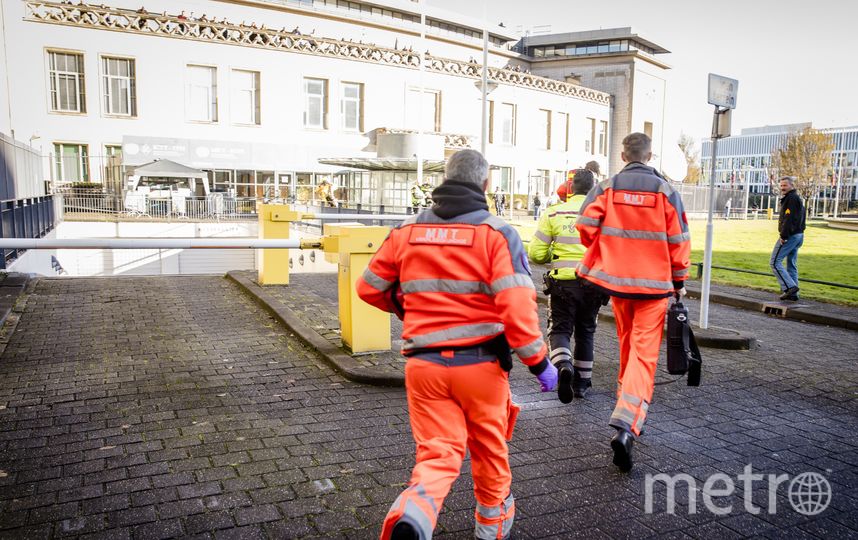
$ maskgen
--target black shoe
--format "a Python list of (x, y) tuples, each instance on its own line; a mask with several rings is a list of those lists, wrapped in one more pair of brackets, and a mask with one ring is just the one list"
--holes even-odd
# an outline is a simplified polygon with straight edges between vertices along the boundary
[(394, 526), (391, 536), (391, 540), (419, 540), (419, 535), (412, 525), (406, 522), (400, 521)]
[(573, 369), (570, 363), (564, 361), (558, 364), (558, 384), (557, 388), (559, 400), (566, 405), (573, 400), (573, 389), (572, 385), (573, 381)]
[(797, 293), (799, 292), (799, 288), (797, 286), (786, 289), (780, 297), (781, 300), (792, 300), (791, 297), (795, 296), (797, 300)]
[(613, 462), (622, 472), (628, 472), (633, 468), (632, 451), (634, 438), (630, 432), (623, 430), (618, 430), (617, 434), (611, 439), (611, 447), (614, 453)]
[(587, 392), (592, 385), (591, 379), (584, 379), (580, 377), (579, 373), (575, 370), (572, 386), (574, 397), (579, 399), (585, 397)]
[(792, 301), (794, 302), (799, 301), (799, 296), (796, 294), (785, 297), (782, 297), (782, 300), (787, 301)]

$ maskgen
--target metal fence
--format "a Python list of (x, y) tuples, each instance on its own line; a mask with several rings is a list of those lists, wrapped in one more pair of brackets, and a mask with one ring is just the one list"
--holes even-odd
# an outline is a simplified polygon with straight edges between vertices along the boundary
[(213, 193), (205, 197), (190, 197), (174, 194), (168, 197), (152, 197), (145, 193), (127, 192), (123, 194), (97, 193), (75, 190), (68, 190), (60, 194), (66, 221), (174, 221), (178, 220), (199, 221), (251, 221), (257, 219), (256, 205), (263, 199), (230, 197), (220, 193)]
[[(51, 231), (62, 218), (62, 209), (57, 207), (55, 197), (49, 196), (0, 201), (0, 238), (23, 238), (28, 239), (41, 238)], [(0, 260), (0, 267), (5, 269), (7, 264), (19, 257), (25, 250), (21, 249), (7, 249), (3, 248)]]

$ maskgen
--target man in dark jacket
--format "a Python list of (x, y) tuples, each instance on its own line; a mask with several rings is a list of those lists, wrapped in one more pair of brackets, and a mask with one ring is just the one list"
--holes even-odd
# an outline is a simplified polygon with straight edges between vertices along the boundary
[[(803, 202), (795, 189), (793, 177), (785, 176), (780, 179), (780, 188), (781, 192), (779, 222), (778, 226), (779, 238), (774, 247), (770, 261), (771, 267), (783, 293), (780, 297), (781, 300), (797, 301), (799, 289), (798, 282), (797, 257), (798, 250), (803, 244), (806, 214)], [(787, 262), (785, 271), (783, 266), (784, 258)]]

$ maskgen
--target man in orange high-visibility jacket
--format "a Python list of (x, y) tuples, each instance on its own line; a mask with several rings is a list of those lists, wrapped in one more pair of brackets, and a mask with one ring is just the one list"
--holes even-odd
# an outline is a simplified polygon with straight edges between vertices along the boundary
[(650, 137), (641, 133), (633, 133), (624, 138), (622, 158), (628, 164), (617, 175), (593, 187), (582, 205), (576, 225), (587, 251), (577, 269), (577, 275), (611, 295), (620, 348), (620, 363), (616, 405), (609, 424), (619, 431), (611, 442), (615, 463), (623, 472), (631, 469), (633, 440), (641, 434), (653, 392), (655, 375), (668, 298), (675, 293), (685, 294), (684, 284), (690, 263), (690, 234), (680, 195), (653, 168), (645, 165), (652, 157)]
[(403, 312), (403, 352), (408, 358), (405, 371), (409, 416), (417, 453), (410, 483), (393, 504), (383, 524), (381, 539), (431, 539), (442, 503), (459, 474), (467, 447), (471, 455), (476, 505), (475, 538), (494, 539), (509, 537), (515, 511), (506, 441), (511, 437), (517, 408), (511, 401), (507, 369), (501, 367), (497, 353), (508, 358), (510, 345), (538, 379), (544, 392), (550, 392), (557, 384), (557, 369), (547, 361), (547, 349), (539, 329), (535, 292), (526, 256), (518, 233), (503, 220), (489, 213), (485, 195), (489, 165), (479, 152), (464, 149), (448, 158), (445, 181), (432, 193), (433, 206), (393, 229), (357, 283), (358, 295), (367, 302), (386, 311)]

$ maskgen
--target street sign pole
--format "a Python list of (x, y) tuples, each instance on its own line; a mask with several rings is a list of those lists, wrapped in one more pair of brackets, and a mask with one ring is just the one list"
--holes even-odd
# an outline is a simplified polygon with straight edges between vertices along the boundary
[(703, 329), (708, 329), (710, 291), (711, 287), (711, 280), (715, 202), (715, 183), (718, 139), (730, 136), (731, 126), (731, 113), (735, 106), (739, 81), (710, 73), (708, 79), (708, 103), (715, 106), (712, 130), (712, 143), (711, 168), (709, 186), (709, 204), (706, 231), (706, 239), (703, 268), (703, 279), (701, 299), (699, 327)]
[(703, 279), (701, 299), (699, 327), (706, 330), (708, 326), (709, 305), (711, 281), (712, 250), (713, 238), (713, 221), (715, 209), (715, 183), (718, 135), (719, 130), (718, 128), (719, 118), (721, 114), (720, 108), (716, 105), (713, 119), (711, 164), (709, 184), (709, 200), (707, 220), (703, 270)]

